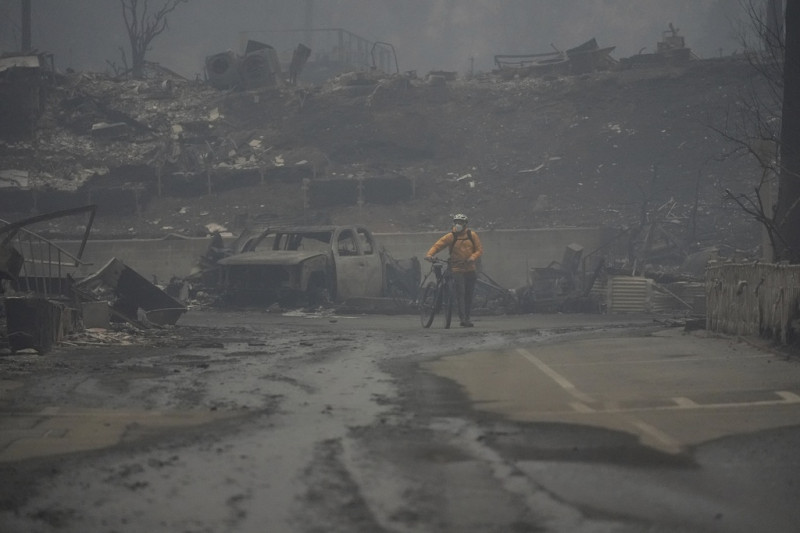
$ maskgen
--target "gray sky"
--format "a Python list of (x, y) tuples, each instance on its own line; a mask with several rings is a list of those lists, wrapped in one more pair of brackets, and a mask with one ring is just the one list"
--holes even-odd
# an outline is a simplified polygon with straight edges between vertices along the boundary
[[(731, 53), (739, 47), (733, 35), (731, 19), (739, 15), (739, 0), (313, 0), (313, 28), (341, 27), (371, 41), (386, 41), (395, 47), (400, 71), (452, 70), (466, 72), (473, 57), (475, 70), (491, 70), (494, 54), (537, 53), (570, 48), (594, 37), (602, 47), (617, 46), (611, 57), (620, 58), (652, 51), (671, 21), (697, 55), (705, 58)], [(272, 44), (280, 51), (289, 50), (304, 40), (301, 34), (256, 33), (267, 30), (292, 29), (304, 27), (306, 0), (192, 0), (169, 16), (170, 29), (155, 40), (148, 58), (189, 77), (202, 72), (205, 56), (229, 49), (239, 51), (241, 31), (250, 31), (250, 37)], [(55, 54), (57, 68), (104, 71), (109, 60), (121, 65), (120, 46), (130, 54), (118, 0), (33, 0), (33, 46)], [(0, 0), (0, 51), (17, 51), (20, 40), (20, 0)], [(325, 43), (311, 41), (311, 49), (320, 50)], [(164, 0), (149, 0), (157, 6)]]

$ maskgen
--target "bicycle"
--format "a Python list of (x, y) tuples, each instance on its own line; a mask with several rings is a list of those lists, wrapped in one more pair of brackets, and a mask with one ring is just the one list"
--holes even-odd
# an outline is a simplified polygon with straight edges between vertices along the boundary
[(454, 283), (449, 260), (433, 258), (431, 269), (422, 282), (419, 290), (418, 305), (422, 327), (429, 328), (440, 311), (444, 310), (444, 328), (449, 328), (451, 324), (454, 301)]

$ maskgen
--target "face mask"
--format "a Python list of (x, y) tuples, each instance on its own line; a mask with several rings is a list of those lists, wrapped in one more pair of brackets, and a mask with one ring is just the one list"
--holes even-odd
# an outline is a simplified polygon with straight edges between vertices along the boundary
[(463, 224), (455, 224), (455, 226), (454, 227), (457, 232), (461, 232), (464, 228)]

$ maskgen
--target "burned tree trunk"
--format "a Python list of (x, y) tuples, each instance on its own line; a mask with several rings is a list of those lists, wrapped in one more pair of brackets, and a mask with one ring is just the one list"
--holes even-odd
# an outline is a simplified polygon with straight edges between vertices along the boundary
[(176, 9), (179, 4), (188, 2), (188, 0), (164, 0), (161, 8), (151, 13), (149, 12), (150, 0), (120, 0), (123, 17), (131, 46), (132, 76), (136, 78), (142, 77), (144, 68), (146, 54), (155, 38), (166, 30), (168, 26), (167, 15)]
[(780, 157), (781, 163), (775, 221), (779, 232), (782, 238), (776, 249), (776, 261), (787, 260), (792, 263), (800, 263), (800, 3), (791, 1), (786, 4), (785, 19), (785, 47), (784, 78)]

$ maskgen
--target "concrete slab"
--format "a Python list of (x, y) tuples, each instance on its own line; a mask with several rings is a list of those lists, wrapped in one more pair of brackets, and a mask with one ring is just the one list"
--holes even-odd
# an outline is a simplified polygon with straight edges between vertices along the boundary
[(166, 411), (91, 409), (63, 409), (52, 406), (35, 415), (26, 416), (8, 412), (0, 413), (0, 463), (16, 461), (38, 457), (94, 450), (113, 446), (128, 438), (135, 438), (155, 428), (159, 429), (196, 426), (239, 415), (222, 412), (180, 410)]

